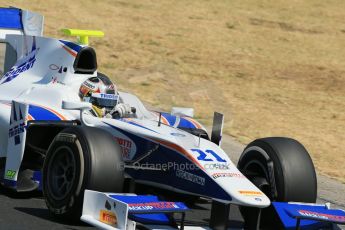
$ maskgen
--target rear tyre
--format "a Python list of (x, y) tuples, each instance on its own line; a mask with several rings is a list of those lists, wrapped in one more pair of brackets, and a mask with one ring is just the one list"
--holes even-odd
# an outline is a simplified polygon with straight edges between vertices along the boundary
[[(273, 201), (289, 202), (290, 201), (315, 203), (317, 195), (317, 182), (315, 170), (313, 163), (306, 149), (297, 141), (289, 138), (279, 137), (266, 138), (258, 139), (252, 142), (246, 147), (239, 160), (238, 167), (246, 177), (250, 180), (260, 189)], [(280, 229), (280, 221), (272, 206), (262, 209), (261, 218), (261, 227), (268, 229)], [(258, 209), (246, 207), (241, 207), (240, 210), (245, 220), (245, 225), (249, 228), (255, 227)]]
[(43, 194), (48, 208), (51, 213), (58, 217), (65, 218), (72, 220), (79, 220), (81, 215), (84, 194), (84, 190), (87, 189), (105, 192), (122, 192), (124, 178), (123, 165), (120, 147), (108, 132), (96, 128), (88, 127), (73, 127), (62, 130), (55, 138), (48, 149), (46, 158), (44, 162), (42, 175), (43, 189)]

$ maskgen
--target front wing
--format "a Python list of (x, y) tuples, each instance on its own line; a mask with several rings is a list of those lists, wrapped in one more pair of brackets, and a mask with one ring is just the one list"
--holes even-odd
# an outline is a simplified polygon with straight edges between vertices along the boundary
[[(209, 226), (184, 226), (184, 214), (190, 210), (183, 202), (176, 202), (160, 201), (157, 196), (147, 195), (139, 195), (127, 193), (118, 194), (97, 192), (98, 191), (85, 190), (83, 210), (81, 220), (94, 226), (100, 229), (119, 230), (135, 230), (138, 225), (145, 226), (145, 229), (181, 229), (192, 230), (213, 229)], [(304, 230), (331, 229), (338, 229), (336, 224), (340, 224), (345, 225), (345, 210), (339, 210), (331, 209), (326, 205), (303, 203), (271, 202), (277, 213), (284, 229), (300, 229)], [(168, 216), (172, 213), (180, 213), (183, 218), (177, 223)], [(225, 226), (221, 229), (227, 228), (232, 229), (231, 226)]]

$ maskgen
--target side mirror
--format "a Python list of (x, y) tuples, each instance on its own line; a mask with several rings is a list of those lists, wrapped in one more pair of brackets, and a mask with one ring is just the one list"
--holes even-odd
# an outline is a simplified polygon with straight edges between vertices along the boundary
[(211, 141), (216, 144), (220, 146), (221, 144), (222, 137), (222, 133), (224, 122), (224, 115), (220, 113), (216, 112), (214, 112), (213, 124), (212, 128), (212, 132)]
[(92, 124), (88, 124), (84, 119), (83, 113), (85, 110), (89, 110), (92, 109), (92, 104), (87, 102), (77, 102), (63, 101), (62, 104), (62, 109), (69, 110), (80, 110), (80, 120), (83, 126), (84, 125), (89, 126), (93, 126)]

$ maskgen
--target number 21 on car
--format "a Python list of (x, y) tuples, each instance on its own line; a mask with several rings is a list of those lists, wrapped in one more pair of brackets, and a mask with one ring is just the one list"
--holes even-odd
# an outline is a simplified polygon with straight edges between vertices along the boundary
[(224, 159), (215, 152), (212, 150), (207, 150), (203, 151), (199, 149), (192, 149), (190, 150), (194, 152), (192, 153), (196, 153), (197, 157), (197, 160), (201, 161), (216, 162), (226, 162), (226, 160)]

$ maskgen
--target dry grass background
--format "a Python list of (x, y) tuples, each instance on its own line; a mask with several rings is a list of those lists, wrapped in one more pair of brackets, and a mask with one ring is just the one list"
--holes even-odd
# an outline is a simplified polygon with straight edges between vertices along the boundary
[(91, 45), (95, 47), (98, 54), (100, 70), (112, 76), (122, 90), (133, 92), (146, 101), (165, 110), (170, 110), (171, 106), (193, 106), (196, 111), (196, 116), (207, 124), (211, 123), (214, 110), (222, 112), (226, 115), (225, 131), (245, 144), (256, 137), (273, 136), (289, 136), (300, 140), (308, 149), (319, 172), (345, 182), (345, 90), (345, 0), (293, 0), (287, 1), (275, 0), (105, 0), (55, 1), (51, 0), (11, 1), (0, 0), (2, 6), (10, 5), (35, 11), (45, 15), (45, 35), (61, 37), (58, 28), (102, 29), (106, 35), (104, 39), (91, 39)]

